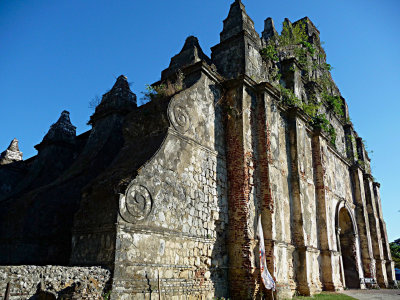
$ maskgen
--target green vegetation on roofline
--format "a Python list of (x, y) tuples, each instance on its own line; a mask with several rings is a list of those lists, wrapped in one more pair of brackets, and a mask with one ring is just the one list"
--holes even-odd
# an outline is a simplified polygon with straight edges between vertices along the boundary
[[(325, 54), (321, 47), (313, 45), (308, 41), (309, 37), (306, 31), (306, 25), (305, 21), (298, 22), (293, 25), (285, 21), (282, 30), (281, 34), (270, 38), (266, 46), (260, 52), (264, 60), (268, 62), (270, 79), (277, 85), (280, 91), (283, 103), (288, 106), (297, 107), (303, 110), (306, 114), (310, 116), (310, 125), (319, 128), (328, 134), (330, 143), (336, 147), (336, 131), (333, 125), (329, 121), (324, 111), (320, 109), (322, 104), (325, 103), (327, 111), (335, 114), (344, 122), (343, 102), (341, 97), (332, 93), (332, 89), (334, 86), (329, 73), (332, 69), (331, 65), (325, 62)], [(314, 96), (306, 102), (298, 98), (292, 90), (287, 89), (278, 83), (281, 79), (280, 60), (279, 54), (287, 49), (292, 49), (295, 57), (299, 65), (308, 81), (313, 81), (319, 85), (322, 91), (319, 95), (320, 102)], [(320, 70), (320, 76), (316, 79), (312, 77), (310, 72)], [(294, 72), (297, 71), (297, 66), (292, 66), (289, 70)]]
[(169, 80), (166, 81), (157, 85), (152, 85), (146, 84), (146, 92), (142, 93), (144, 94), (144, 100), (149, 100), (151, 101), (167, 97), (169, 97), (179, 92), (184, 89), (184, 84), (183, 82), (185, 77), (182, 71), (178, 70), (176, 74), (176, 79), (173, 83)]
[[(319, 109), (322, 103), (318, 103), (315, 99), (310, 99), (309, 103), (306, 103), (299, 99), (291, 90), (287, 89), (280, 85), (279, 87), (280, 89), (283, 103), (288, 106), (301, 108), (305, 113), (311, 117), (310, 123), (313, 127), (318, 128), (322, 130), (328, 134), (330, 142), (332, 146), (336, 147), (336, 140), (337, 134), (334, 126), (330, 123), (325, 114), (319, 113)], [(334, 108), (333, 104), (331, 109), (335, 109)]]
[(273, 61), (278, 62), (279, 60), (278, 55), (277, 57), (277, 52), (276, 48), (273, 44), (269, 43), (265, 48), (261, 49), (261, 54), (264, 59), (269, 59)]
[(309, 48), (311, 52), (312, 51), (315, 51), (314, 47), (309, 43), (308, 42), (308, 36), (306, 32), (305, 27), (306, 26), (305, 22), (299, 22), (293, 26), (292, 26), (287, 22), (283, 22), (283, 26), (281, 34), (279, 38), (279, 41), (280, 45), (284, 46), (295, 45), (304, 45), (304, 46)]
[[(346, 149), (349, 154), (352, 150), (354, 156), (354, 160), (357, 161), (359, 160), (357, 148), (356, 140), (354, 136), (350, 134), (346, 135), (346, 136), (349, 141), (351, 143), (347, 145)], [(351, 149), (353, 148), (354, 150)]]
[(317, 114), (312, 120), (312, 124), (313, 126), (321, 129), (328, 133), (328, 134), (330, 138), (330, 142), (332, 146), (336, 146), (336, 140), (337, 134), (335, 129), (331, 123), (327, 120), (324, 114)]
[(344, 114), (342, 106), (343, 103), (340, 97), (341, 96), (333, 96), (325, 92), (324, 91), (321, 95), (323, 100), (328, 103), (328, 108), (330, 109), (339, 116), (344, 117)]
[[(307, 54), (314, 56), (317, 50), (312, 44), (308, 42), (308, 36), (305, 29), (306, 24), (304, 22), (300, 22), (292, 26), (288, 23), (284, 21), (282, 31), (280, 36), (276, 36), (270, 39), (266, 47), (261, 50), (261, 56), (266, 60), (271, 60), (277, 62), (279, 61), (278, 52), (278, 48), (297, 45), (298, 47), (294, 50), (296, 57), (301, 65), (310, 67), (312, 65), (308, 65)], [(324, 66), (325, 70), (328, 66)], [(328, 65), (330, 68), (330, 64), (325, 64)]]

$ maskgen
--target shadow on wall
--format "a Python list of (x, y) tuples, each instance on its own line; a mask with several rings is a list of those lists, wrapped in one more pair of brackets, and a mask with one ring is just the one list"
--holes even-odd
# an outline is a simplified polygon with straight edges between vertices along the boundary
[(214, 148), (218, 153), (216, 160), (216, 180), (219, 213), (219, 219), (215, 223), (216, 238), (211, 256), (212, 257), (211, 268), (211, 279), (215, 288), (214, 295), (216, 298), (223, 297), (227, 298), (229, 295), (228, 276), (229, 260), (228, 262), (227, 239), (228, 211), (227, 178), (227, 174), (225, 154), (224, 125), (224, 111), (222, 103), (220, 101), (223, 96), (220, 87), (213, 84), (209, 86), (214, 98), (214, 110), (215, 114), (214, 125)]

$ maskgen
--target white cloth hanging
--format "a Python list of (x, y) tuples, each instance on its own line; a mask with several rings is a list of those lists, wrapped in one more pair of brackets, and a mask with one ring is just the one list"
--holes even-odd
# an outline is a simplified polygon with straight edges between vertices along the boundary
[(259, 216), (257, 233), (259, 240), (259, 249), (260, 265), (261, 277), (264, 284), (266, 288), (267, 289), (275, 291), (276, 286), (274, 281), (271, 275), (268, 270), (266, 260), (265, 250), (264, 239), (263, 231), (261, 223), (261, 216)]

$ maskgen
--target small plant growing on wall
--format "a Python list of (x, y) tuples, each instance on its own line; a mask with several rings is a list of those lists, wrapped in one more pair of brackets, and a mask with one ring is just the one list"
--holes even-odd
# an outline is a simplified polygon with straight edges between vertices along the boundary
[(146, 85), (146, 92), (144, 92), (144, 100), (149, 100), (151, 101), (163, 98), (169, 97), (179, 92), (184, 89), (184, 77), (185, 79), (183, 72), (179, 70), (176, 75), (176, 80), (173, 82), (169, 80), (166, 81), (157, 85)]
[[(309, 42), (309, 37), (306, 30), (306, 21), (299, 22), (294, 25), (284, 21), (281, 34), (271, 37), (268, 41), (266, 46), (260, 52), (263, 59), (268, 62), (270, 79), (274, 81), (280, 91), (282, 100), (285, 105), (299, 108), (311, 118), (310, 125), (321, 129), (328, 134), (331, 145), (335, 146), (337, 134), (335, 128), (329, 120), (326, 114), (330, 112), (334, 113), (339, 119), (343, 120), (344, 116), (343, 101), (340, 96), (334, 94), (335, 86), (332, 80), (329, 72), (333, 69), (331, 65), (325, 62), (326, 56), (321, 46), (316, 46)], [(301, 70), (301, 76), (306, 76), (306, 81), (313, 81), (320, 87), (319, 96), (320, 101), (315, 97), (307, 100), (307, 103), (298, 98), (292, 90), (286, 88), (279, 83), (282, 74), (280, 58), (286, 59), (286, 53), (293, 53)], [(297, 67), (293, 66), (288, 71), (295, 72), (300, 71)], [(320, 109), (324, 102), (327, 112)], [(312, 71), (319, 75), (316, 77), (312, 77)]]

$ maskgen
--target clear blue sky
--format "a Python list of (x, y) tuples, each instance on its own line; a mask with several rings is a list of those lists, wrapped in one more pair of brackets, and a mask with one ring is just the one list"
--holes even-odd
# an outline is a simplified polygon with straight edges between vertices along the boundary
[[(223, 20), (227, 15), (232, 0), (207, 0), (197, 1), (177, 0), (131, 1), (79, 0), (0, 0), (0, 149), (5, 149), (14, 137), (18, 138), (25, 158), (35, 155), (34, 145), (39, 143), (48, 130), (64, 109), (71, 111), (71, 119), (79, 134), (89, 129), (86, 124), (92, 111), (88, 106), (90, 100), (105, 93), (113, 84), (117, 76), (124, 73), (132, 84), (133, 91), (141, 98), (146, 84), (159, 80), (161, 71), (168, 66), (171, 57), (179, 52), (187, 35), (197, 35), (205, 53), (210, 54), (210, 48), (218, 43)], [(311, 0), (303, 1), (293, 0), (279, 1), (243, 0), (248, 13), (255, 22), (256, 30), (260, 33), (263, 29), (264, 18), (272, 17), (280, 31), (282, 21), (286, 17), (293, 21), (308, 16), (320, 30), (329, 62), (334, 68), (333, 77), (349, 105), (351, 117), (360, 136), (367, 141), (368, 148), (373, 150), (372, 158), (373, 174), (381, 184), (383, 210), (388, 229), (389, 241), (400, 237), (400, 203), (397, 189), (400, 185), (400, 150), (399, 128), (400, 98), (398, 89), (400, 85), (400, 41), (399, 37), (400, 21), (400, 0), (337, 0), (333, 1)]]

